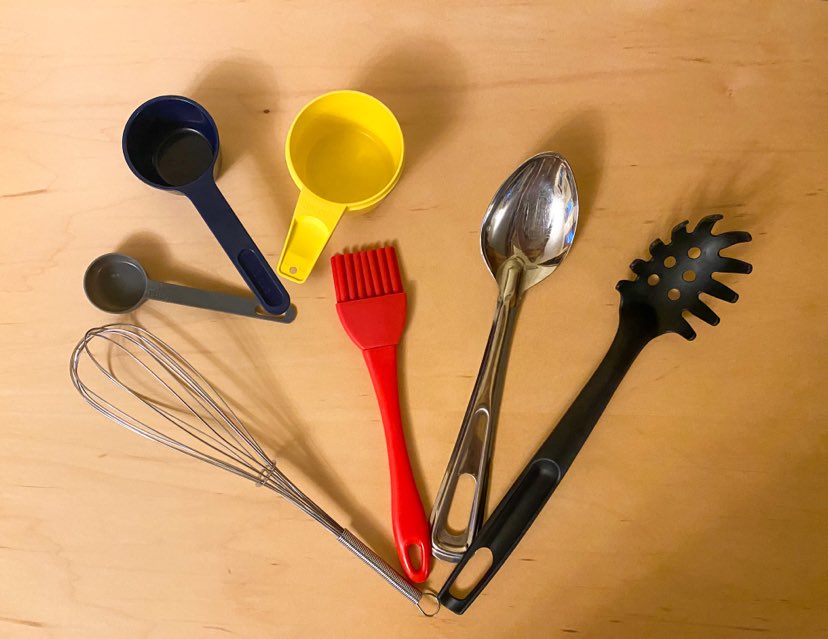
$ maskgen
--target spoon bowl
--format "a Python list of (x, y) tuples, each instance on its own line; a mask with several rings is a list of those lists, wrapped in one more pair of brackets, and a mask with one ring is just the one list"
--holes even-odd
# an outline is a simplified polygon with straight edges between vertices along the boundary
[[(493, 436), (496, 423), (509, 342), (518, 303), (524, 292), (553, 273), (568, 253), (573, 242), (578, 218), (578, 194), (572, 170), (564, 158), (555, 153), (545, 152), (532, 157), (519, 166), (497, 191), (488, 208), (481, 226), (481, 251), (487, 266), (498, 284), (499, 292), (495, 316), (475, 385), (431, 515), (433, 555), (443, 560), (458, 562), (473, 541), (484, 514)], [(454, 504), (460, 479), (468, 477), (473, 481), (469, 504)], [(466, 525), (458, 531), (449, 524), (449, 512), (469, 513)]]
[(568, 254), (574, 239), (579, 213), (578, 195), (573, 173), (567, 161), (558, 154), (545, 151), (527, 160), (506, 180), (492, 199), (481, 225), (481, 250), (485, 263), (495, 279), (501, 266), (511, 259), (519, 260), (524, 271), (520, 287), (522, 293), (549, 276)]

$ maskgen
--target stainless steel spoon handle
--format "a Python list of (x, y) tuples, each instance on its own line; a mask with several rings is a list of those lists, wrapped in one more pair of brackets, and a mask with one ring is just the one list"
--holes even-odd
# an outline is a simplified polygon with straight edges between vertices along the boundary
[(278, 315), (268, 313), (261, 309), (259, 303), (256, 299), (221, 293), (151, 280), (147, 281), (145, 297), (149, 299), (238, 315), (283, 323), (290, 323), (296, 318), (296, 307), (291, 305), (285, 313)]
[[(487, 494), (492, 443), (499, 406), (499, 398), (504, 370), (504, 355), (508, 347), (510, 331), (518, 301), (523, 267), (517, 259), (509, 259), (498, 271), (499, 296), (494, 319), (475, 385), (445, 474), (441, 483), (430, 518), (432, 529), (432, 553), (439, 559), (457, 563), (471, 544), (482, 522)], [(449, 527), (448, 520), (460, 478), (469, 475), (474, 482), (470, 513), (464, 530), (456, 531)]]

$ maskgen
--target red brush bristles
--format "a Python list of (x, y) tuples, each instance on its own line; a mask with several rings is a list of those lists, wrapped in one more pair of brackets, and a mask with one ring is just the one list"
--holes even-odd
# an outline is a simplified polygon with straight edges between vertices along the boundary
[(337, 302), (345, 302), (403, 292), (396, 253), (392, 246), (385, 247), (352, 253), (337, 254), (332, 259), (332, 266)]

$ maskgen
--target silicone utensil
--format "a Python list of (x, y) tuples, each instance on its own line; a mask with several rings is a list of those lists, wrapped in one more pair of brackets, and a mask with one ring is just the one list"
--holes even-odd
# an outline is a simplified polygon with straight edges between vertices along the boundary
[(390, 473), (393, 530), (398, 556), (406, 575), (417, 584), (424, 581), (429, 574), (431, 553), (430, 531), (413, 476), (406, 448), (399, 405), (397, 371), (397, 346), (404, 330), (406, 310), (406, 296), (403, 290), (395, 251), (393, 246), (355, 253), (335, 255), (331, 261), (337, 301), (336, 309), (343, 327), (353, 342), (361, 349), (371, 377), (379, 405), (385, 432)]
[[(562, 156), (545, 151), (530, 158), (520, 165), (496, 192), (485, 214), (480, 231), (481, 252), (488, 268), (498, 285), (498, 298), (495, 316), (474, 387), (445, 473), (436, 497), (431, 515), (433, 552), (437, 558), (457, 563), (468, 548), (482, 522), (486, 501), (491, 453), (510, 338), (518, 305), (524, 292), (553, 273), (568, 254), (574, 239), (579, 209), (577, 188), (570, 166)], [(460, 480), (473, 481), (471, 504), (457, 497)], [(448, 521), (451, 511), (463, 515), (464, 527), (455, 531)]]
[(376, 206), (395, 186), (401, 174), (404, 154), (404, 141), (401, 129), (394, 115), (382, 102), (371, 96), (357, 91), (346, 90), (328, 93), (314, 99), (303, 108), (292, 123), (285, 144), (286, 159), (289, 171), (300, 192), (277, 269), (281, 276), (299, 283), (306, 280), (345, 211), (367, 212)]
[[(457, 614), (462, 614), (480, 594), (520, 541), (570, 467), (636, 356), (652, 339), (672, 331), (691, 341), (697, 335), (683, 315), (686, 310), (711, 325), (717, 325), (720, 318), (698, 297), (701, 292), (731, 303), (739, 298), (735, 292), (712, 277), (714, 273), (751, 273), (752, 267), (747, 262), (719, 255), (720, 251), (732, 245), (752, 240), (749, 233), (737, 231), (713, 235), (712, 228), (722, 215), (712, 215), (701, 219), (692, 233), (687, 231), (687, 221), (678, 224), (672, 231), (672, 242), (666, 245), (658, 238), (650, 246), (651, 259), (635, 260), (630, 266), (636, 277), (634, 281), (623, 280), (616, 285), (621, 297), (619, 328), (606, 356), (561, 420), (524, 469), (480, 531), (472, 545), (444, 584), (439, 595), (441, 603)], [(467, 562), (482, 548), (490, 549), (493, 562), (466, 595), (451, 590)]]
[(209, 113), (199, 104), (183, 96), (160, 96), (147, 101), (136, 109), (128, 120), (123, 133), (122, 147), (127, 164), (136, 176), (150, 186), (163, 190), (180, 192), (190, 199), (244, 280), (267, 312), (278, 315), (287, 311), (290, 304), (289, 295), (217, 187), (214, 177), (219, 165), (219, 137), (216, 125)]
[(119, 253), (109, 253), (96, 258), (88, 267), (84, 276), (84, 290), (89, 301), (102, 311), (113, 313), (127, 313), (135, 309), (149, 299), (283, 323), (292, 322), (296, 316), (295, 306), (291, 305), (286, 313), (277, 316), (261, 311), (257, 299), (226, 294), (151, 280), (142, 266), (135, 258)]

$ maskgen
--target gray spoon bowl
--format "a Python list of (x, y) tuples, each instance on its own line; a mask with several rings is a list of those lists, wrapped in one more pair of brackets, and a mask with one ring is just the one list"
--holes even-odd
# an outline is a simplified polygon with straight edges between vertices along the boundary
[(88, 267), (84, 276), (84, 289), (87, 297), (94, 306), (105, 312), (121, 314), (134, 310), (149, 299), (282, 323), (292, 322), (296, 316), (296, 309), (292, 304), (284, 314), (276, 315), (265, 312), (256, 299), (226, 294), (151, 280), (140, 263), (132, 257), (118, 253), (109, 253), (96, 258)]
[[(473, 541), (482, 521), (485, 508), (492, 443), (497, 417), (506, 357), (517, 306), (523, 293), (553, 273), (567, 255), (574, 239), (579, 210), (577, 189), (571, 168), (564, 158), (555, 153), (543, 152), (527, 160), (506, 180), (492, 199), (481, 225), (481, 252), (489, 270), (497, 282), (499, 291), (495, 316), (473, 392), (431, 514), (433, 555), (440, 559), (457, 563)], [(463, 530), (453, 530), (448, 521), (459, 483), (467, 475), (474, 483), (467, 523)]]

